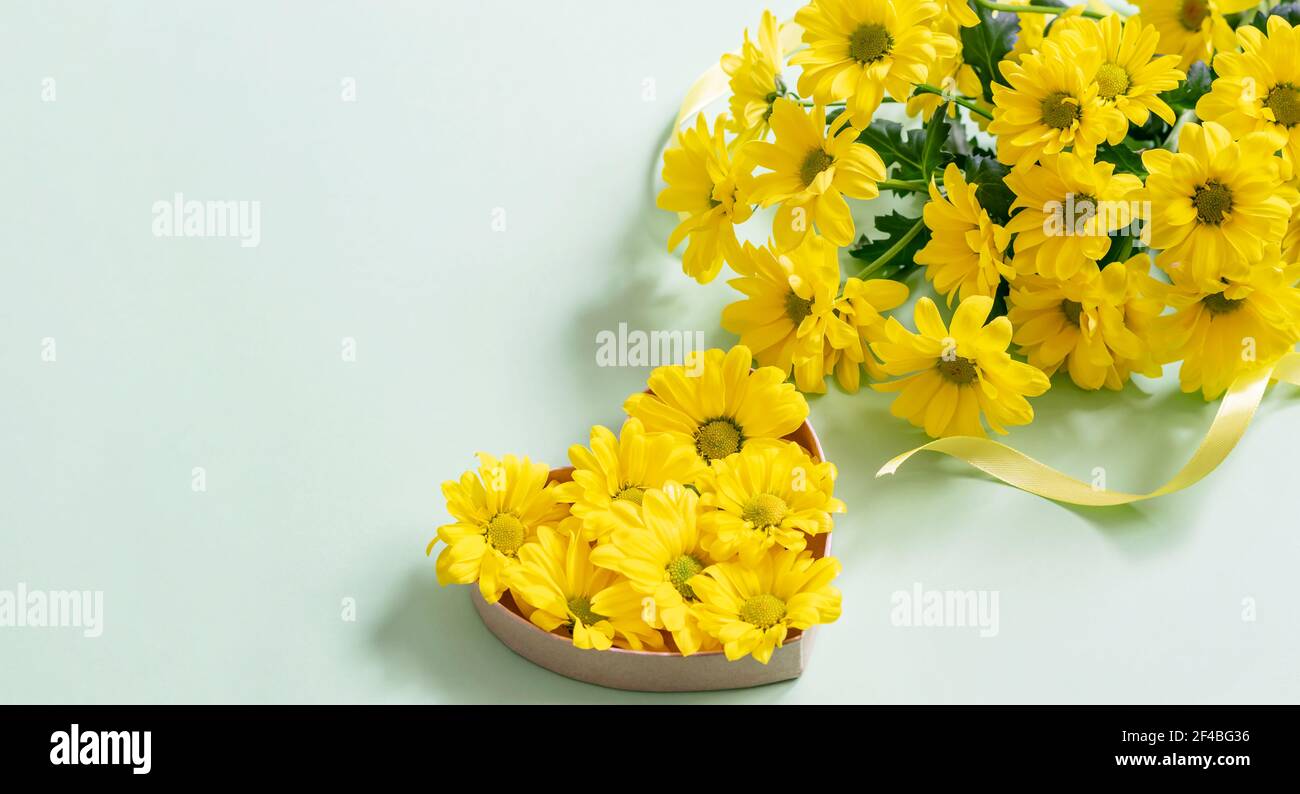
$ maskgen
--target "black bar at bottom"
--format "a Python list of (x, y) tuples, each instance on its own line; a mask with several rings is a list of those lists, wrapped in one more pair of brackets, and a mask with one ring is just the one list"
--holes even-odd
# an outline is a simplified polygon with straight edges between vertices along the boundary
[(839, 775), (902, 772), (925, 779), (995, 774), (998, 779), (1071, 779), (1077, 776), (1182, 780), (1198, 776), (1225, 781), (1258, 772), (1286, 780), (1294, 776), (1297, 738), (1295, 707), (957, 707), (818, 707), (764, 708), (614, 707), (234, 706), (23, 706), (0, 709), (0, 774), (35, 775), (44, 780), (116, 778), (123, 782), (151, 780), (237, 782), (274, 778), (305, 782), (409, 776), (434, 782), (444, 770), (454, 777), (488, 775), (482, 783), (495, 789), (506, 776), (522, 780), (580, 773), (582, 789), (599, 782), (606, 789), (621, 779), (676, 781), (684, 770), (711, 770), (722, 788), (731, 771), (796, 773), (834, 764)]

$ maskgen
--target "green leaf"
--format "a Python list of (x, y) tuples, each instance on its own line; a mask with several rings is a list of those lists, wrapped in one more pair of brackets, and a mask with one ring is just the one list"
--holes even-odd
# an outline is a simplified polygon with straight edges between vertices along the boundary
[(1175, 89), (1159, 94), (1159, 97), (1172, 107), (1176, 115), (1186, 110), (1193, 109), (1200, 98), (1210, 90), (1213, 76), (1209, 68), (1201, 61), (1196, 61), (1187, 71), (1187, 79)]
[(1008, 314), (1008, 306), (1007, 302), (1010, 292), (1010, 283), (1003, 278), (999, 283), (995, 293), (993, 305), (989, 316), (988, 321), (1004, 316)]
[(1300, 24), (1300, 3), (1293, 2), (1280, 5), (1270, 9), (1266, 14), (1256, 14), (1249, 23), (1263, 32), (1267, 32), (1267, 21), (1270, 16), (1280, 16), (1293, 27)]
[(967, 183), (978, 185), (976, 196), (982, 208), (988, 212), (993, 222), (1005, 225), (1009, 218), (1011, 205), (1015, 198), (1015, 194), (1005, 183), (1005, 178), (1011, 170), (991, 156), (973, 155), (965, 162), (964, 173)]
[(1172, 126), (1152, 113), (1144, 124), (1140, 127), (1130, 126), (1129, 137), (1143, 143), (1146, 148), (1158, 145), (1162, 142), (1167, 140), (1172, 130)]
[(1004, 82), (1000, 69), (1000, 63), (1014, 45), (1019, 31), (1019, 15), (1012, 13), (1001, 14), (995, 18), (989, 9), (977, 4), (974, 9), (980, 20), (979, 26), (961, 28), (962, 53), (965, 61), (972, 66), (981, 83), (985, 100), (992, 102), (991, 86), (995, 82)]
[(967, 151), (963, 152), (954, 152), (953, 161), (965, 172), (972, 161), (978, 158), (995, 159), (995, 152), (989, 148), (982, 145), (976, 140), (971, 139), (967, 144)]
[(951, 127), (945, 113), (940, 108), (932, 117), (926, 127), (906, 130), (897, 122), (880, 119), (875, 120), (858, 136), (858, 142), (871, 146), (889, 166), (897, 166), (891, 178), (928, 182), (931, 174), (940, 171), (944, 162), (952, 157), (945, 150)]
[(875, 219), (876, 232), (884, 236), (874, 241), (863, 235), (858, 242), (849, 248), (849, 255), (868, 263), (875, 262), (885, 256), (895, 244), (908, 234), (917, 224), (922, 223), (919, 232), (884, 263), (885, 267), (871, 275), (867, 278), (899, 278), (915, 268), (914, 257), (930, 240), (930, 231), (919, 219), (905, 216), (897, 211)]
[(1134, 238), (1130, 235), (1125, 235), (1121, 234), (1112, 238), (1111, 245), (1107, 252), (1098, 263), (1099, 267), (1103, 268), (1108, 264), (1117, 261), (1125, 261), (1132, 255), (1134, 247)]
[(944, 146), (948, 141), (950, 126), (947, 115), (948, 104), (944, 103), (935, 110), (925, 128), (921, 160), (921, 167), (922, 179), (927, 181), (939, 170), (942, 163)]
[(900, 179), (921, 179), (925, 136), (924, 130), (915, 129), (904, 132), (902, 125), (896, 122), (876, 118), (859, 135), (858, 142), (871, 146), (887, 165), (898, 165), (899, 169), (894, 176)]
[(947, 149), (951, 155), (951, 160), (958, 163), (959, 167), (964, 167), (966, 160), (979, 148), (977, 143), (967, 134), (963, 125), (950, 126), (947, 137)]
[(1097, 148), (1096, 160), (1115, 164), (1115, 173), (1123, 173), (1134, 174), (1144, 178), (1148, 174), (1141, 158), (1141, 150), (1136, 148), (1137, 142), (1130, 137), (1118, 145), (1103, 144)]

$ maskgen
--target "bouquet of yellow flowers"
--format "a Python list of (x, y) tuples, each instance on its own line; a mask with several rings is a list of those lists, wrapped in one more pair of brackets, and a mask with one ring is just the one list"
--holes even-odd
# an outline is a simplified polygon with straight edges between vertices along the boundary
[(499, 459), (480, 452), (480, 467), (441, 487), (454, 522), (440, 527), (427, 552), (443, 542), (435, 567), (440, 584), (476, 584), (485, 603), (501, 602), (542, 630), (570, 638), (579, 649), (661, 651), (689, 656), (704, 651), (723, 651), (728, 661), (750, 656), (765, 665), (790, 635), (839, 618), (841, 594), (831, 584), (841, 566), (824, 552), (834, 513), (843, 512), (844, 504), (833, 496), (836, 467), (821, 459), (821, 450), (807, 424), (808, 404), (778, 368), (753, 366), (750, 350), (740, 347), (694, 352), (683, 365), (659, 367), (650, 375), (647, 392), (629, 396), (624, 406), (628, 418), (617, 435), (603, 426), (592, 427), (589, 446), (575, 445), (568, 450), (573, 469), (550, 471), (546, 465), (510, 455)]
[[(827, 376), (855, 393), (865, 371), (876, 391), (895, 393), (891, 411), (934, 438), (979, 437), (1034, 420), (1030, 399), (1046, 392), (1058, 373), (1085, 390), (1121, 389), (1134, 373), (1158, 378), (1163, 365), (1178, 362), (1182, 390), (1217, 400), (1246, 374), (1278, 366), (1300, 340), (1300, 231), (1296, 167), (1300, 149), (1300, 6), (1255, 0), (1135, 0), (1141, 15), (1127, 16), (1103, 4), (1067, 7), (1048, 0), (812, 0), (783, 25), (768, 11), (737, 53), (724, 55), (713, 76), (730, 96), (728, 108), (710, 123), (703, 114), (680, 126), (664, 158), (660, 207), (680, 214), (668, 247), (685, 244), (684, 271), (704, 284), (729, 267), (741, 299), (723, 309), (721, 321), (763, 364), (784, 372), (804, 393), (825, 392)], [(855, 223), (850, 201), (869, 201), (891, 194), (896, 210), (876, 213), (870, 237)], [(909, 302), (907, 279), (919, 271), (951, 317), (928, 294), (915, 298), (911, 328), (888, 314)], [(861, 267), (845, 279), (841, 253)]]

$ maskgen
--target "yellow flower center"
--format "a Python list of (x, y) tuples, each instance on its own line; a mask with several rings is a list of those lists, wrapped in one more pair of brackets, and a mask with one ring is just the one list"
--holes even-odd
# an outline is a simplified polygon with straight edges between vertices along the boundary
[(892, 36), (883, 25), (867, 23), (860, 26), (851, 34), (849, 42), (849, 53), (850, 57), (862, 64), (873, 63), (891, 52), (894, 41)]
[(779, 525), (789, 511), (788, 506), (784, 500), (773, 494), (761, 493), (750, 498), (742, 508), (742, 518), (750, 523), (756, 528), (765, 528)]
[(789, 291), (785, 298), (785, 311), (787, 316), (796, 328), (802, 323), (802, 322), (811, 312), (813, 301), (802, 298), (792, 291)]
[(1266, 105), (1272, 112), (1278, 124), (1290, 127), (1300, 122), (1300, 91), (1295, 86), (1288, 84), (1279, 84), (1271, 89), (1266, 98)]
[(637, 505), (642, 505), (644, 494), (644, 490), (638, 487), (629, 485), (621, 489), (614, 497), (615, 500), (619, 500), (631, 502)]
[(978, 376), (974, 361), (967, 358), (957, 356), (950, 359), (940, 359), (936, 367), (942, 377), (957, 385), (968, 385), (974, 382)]
[(1226, 214), (1233, 208), (1233, 199), (1231, 190), (1224, 184), (1214, 181), (1210, 181), (1197, 189), (1192, 199), (1196, 210), (1198, 219), (1202, 224), (1221, 225), (1226, 218)]
[(1078, 101), (1065, 92), (1055, 92), (1045, 97), (1040, 104), (1042, 121), (1044, 125), (1057, 129), (1066, 129), (1079, 119), (1081, 112)]
[(486, 524), (486, 537), (490, 545), (495, 549), (508, 556), (513, 556), (523, 544), (526, 532), (524, 526), (517, 516), (509, 513), (499, 513)]
[(724, 458), (739, 451), (743, 443), (743, 435), (740, 427), (731, 418), (721, 417), (705, 422), (696, 432), (695, 439), (697, 451), (701, 457), (711, 461)]
[(1061, 310), (1069, 323), (1072, 325), (1078, 326), (1083, 308), (1082, 303), (1066, 299), (1061, 302)]
[(1229, 299), (1222, 293), (1217, 293), (1206, 296), (1201, 302), (1212, 315), (1221, 315), (1230, 314), (1241, 309), (1246, 299)]
[(1209, 15), (1209, 9), (1207, 0), (1184, 0), (1181, 7), (1178, 18), (1181, 25), (1188, 31), (1199, 31), (1204, 21)]
[(1113, 63), (1106, 63), (1099, 68), (1096, 78), (1099, 95), (1105, 99), (1111, 99), (1118, 95), (1123, 94), (1127, 91), (1130, 85), (1130, 78), (1128, 72), (1122, 67)]
[(739, 611), (740, 618), (744, 621), (762, 629), (766, 629), (778, 624), (786, 615), (786, 605), (784, 601), (772, 594), (764, 594), (749, 598), (744, 602)]
[(665, 569), (671, 583), (686, 601), (694, 601), (698, 600), (693, 588), (687, 583), (692, 577), (702, 572), (704, 568), (703, 564), (693, 556), (684, 554), (677, 557), (668, 564)]
[(1096, 218), (1098, 214), (1098, 201), (1096, 197), (1085, 194), (1074, 196), (1074, 210), (1076, 218), (1080, 220), (1087, 218)]
[(811, 185), (818, 175), (829, 168), (834, 162), (834, 158), (823, 150), (819, 148), (809, 152), (800, 168), (800, 176), (805, 186)]
[[(584, 596), (577, 596), (567, 601), (567, 606), (570, 612), (585, 626), (592, 626), (595, 624), (607, 619), (606, 616), (601, 615), (592, 611), (592, 607), (590, 599)], [(569, 627), (573, 628), (573, 623), (569, 622)]]

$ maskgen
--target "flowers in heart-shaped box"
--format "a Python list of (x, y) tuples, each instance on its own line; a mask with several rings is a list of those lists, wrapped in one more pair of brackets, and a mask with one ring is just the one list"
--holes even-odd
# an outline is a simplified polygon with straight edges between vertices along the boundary
[(440, 584), (476, 584), (486, 602), (507, 602), (542, 630), (567, 636), (580, 648), (674, 651), (686, 656), (720, 648), (731, 661), (749, 655), (764, 664), (792, 633), (838, 619), (842, 598), (833, 584), (840, 562), (824, 554), (833, 514), (845, 511), (833, 494), (836, 467), (825, 461), (807, 423), (808, 404), (779, 368), (753, 366), (748, 347), (694, 352), (683, 365), (657, 367), (649, 377), (647, 392), (629, 396), (624, 406), (629, 416), (617, 436), (604, 426), (592, 427), (589, 444), (570, 447), (571, 474), (522, 457), (479, 454), (479, 468), (441, 486), (453, 522), (440, 527), (427, 552), (443, 542), (435, 567)]

